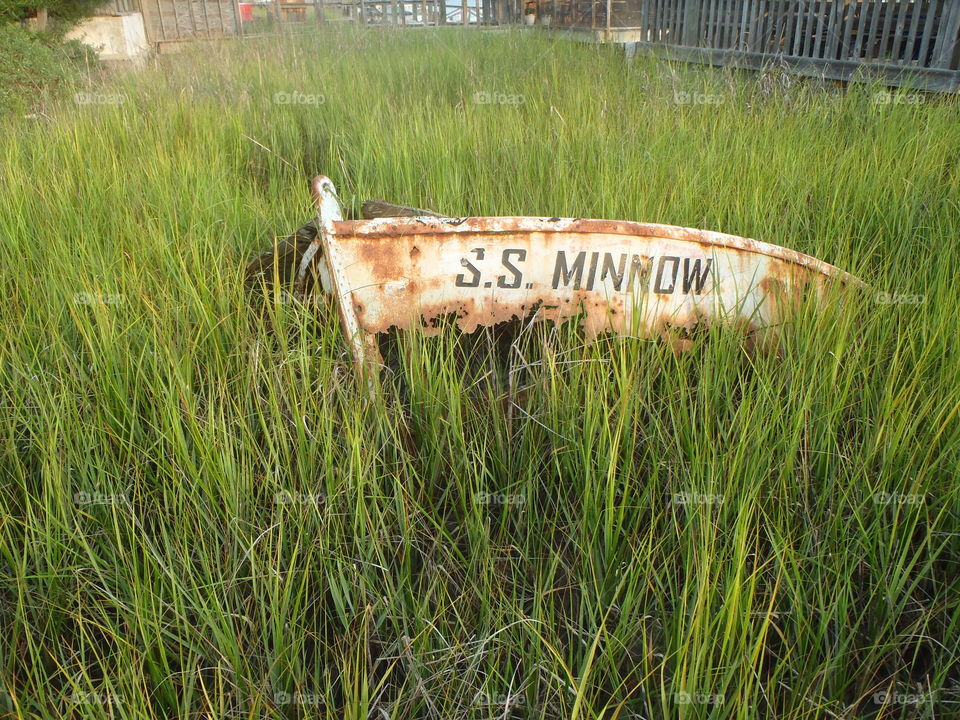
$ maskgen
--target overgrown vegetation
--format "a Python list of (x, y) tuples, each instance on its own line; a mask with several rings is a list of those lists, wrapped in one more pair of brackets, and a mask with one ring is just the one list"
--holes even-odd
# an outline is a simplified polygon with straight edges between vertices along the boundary
[(61, 97), (79, 81), (83, 73), (97, 67), (96, 55), (91, 49), (76, 41), (64, 41), (56, 33), (36, 33), (19, 24), (0, 24), (0, 115), (25, 112), (42, 107), (53, 98)]
[[(200, 47), (102, 89), (114, 101), (54, 107), (42, 121), (8, 120), (0, 139), (0, 250), (7, 271), (0, 286), (0, 458), (0, 708), (23, 718), (307, 717), (476, 718), (944, 718), (960, 708), (960, 541), (958, 388), (960, 136), (956, 100), (859, 86), (848, 89), (641, 60), (627, 64), (615, 50), (530, 33), (370, 30)], [(861, 276), (877, 293), (852, 293), (835, 307), (799, 309), (776, 352), (749, 351), (736, 331), (706, 332), (681, 356), (654, 340), (627, 339), (582, 346), (573, 327), (546, 330), (509, 359), (526, 384), (523, 394), (484, 397), (477, 374), (460, 369), (453, 335), (399, 338), (403, 391), (371, 401), (352, 375), (347, 348), (329, 311), (308, 311), (278, 292), (265, 309), (252, 310), (241, 273), (249, 256), (311, 215), (307, 179), (320, 171), (332, 177), (348, 207), (374, 196), (457, 214), (522, 214), (639, 219), (726, 231), (805, 251)]]
[(30, 17), (35, 17), (38, 11), (46, 11), (55, 26), (64, 27), (92, 14), (105, 4), (105, 0), (1, 0), (0, 5), (0, 23), (18, 22)]

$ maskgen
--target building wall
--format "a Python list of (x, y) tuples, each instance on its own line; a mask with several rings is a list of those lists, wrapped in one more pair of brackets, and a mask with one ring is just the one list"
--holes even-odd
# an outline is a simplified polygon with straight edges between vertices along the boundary
[(143, 19), (140, 13), (130, 12), (120, 14), (89, 17), (67, 32), (67, 39), (75, 39), (96, 49), (102, 60), (139, 60), (151, 48), (147, 40)]

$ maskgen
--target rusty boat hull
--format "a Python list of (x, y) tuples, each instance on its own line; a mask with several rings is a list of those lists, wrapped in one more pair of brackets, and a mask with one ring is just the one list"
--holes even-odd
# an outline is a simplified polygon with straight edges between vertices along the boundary
[(779, 246), (717, 232), (649, 223), (603, 220), (524, 217), (422, 217), (343, 221), (329, 179), (315, 180), (319, 230), (314, 254), (323, 286), (336, 298), (342, 323), (360, 366), (378, 365), (375, 336), (396, 328), (435, 332), (445, 321), (453, 321), (464, 333), (514, 320), (579, 321), (587, 339), (606, 332), (650, 338), (671, 329), (691, 329), (700, 325), (729, 324), (759, 334), (782, 323), (792, 305), (806, 293), (824, 294), (830, 287), (863, 285), (858, 279), (818, 259)]

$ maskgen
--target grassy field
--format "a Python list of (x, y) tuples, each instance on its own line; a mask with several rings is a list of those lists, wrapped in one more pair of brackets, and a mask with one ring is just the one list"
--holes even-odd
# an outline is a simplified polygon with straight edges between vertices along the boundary
[[(956, 99), (697, 68), (644, 60), (628, 63), (614, 50), (530, 33), (367, 30), (204, 46), (86, 89), (73, 102), (46, 106), (33, 118), (6, 118), (0, 140), (0, 321), (0, 629), (0, 713), (25, 718), (941, 718), (960, 717), (960, 359), (960, 258), (960, 121)], [(721, 230), (805, 251), (857, 275), (873, 286), (823, 310), (801, 309), (776, 350), (750, 351), (736, 331), (710, 331), (680, 356), (656, 340), (611, 340), (583, 346), (569, 327), (530, 345), (524, 375), (530, 387), (516, 408), (460, 365), (453, 336), (400, 338), (403, 389), (370, 401), (352, 376), (347, 347), (327, 308), (305, 309), (279, 295), (259, 307), (244, 293), (242, 268), (250, 257), (312, 216), (307, 179), (320, 171), (332, 177), (352, 213), (369, 196), (460, 214), (508, 214), (635, 219)]]

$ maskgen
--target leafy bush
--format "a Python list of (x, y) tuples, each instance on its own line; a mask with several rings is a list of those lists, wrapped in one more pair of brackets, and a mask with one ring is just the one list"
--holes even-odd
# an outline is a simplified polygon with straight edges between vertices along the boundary
[(92, 50), (76, 41), (58, 42), (54, 37), (33, 33), (17, 23), (0, 25), (0, 115), (12, 112), (23, 112), (37, 104), (44, 96), (59, 92), (76, 77), (81, 66), (97, 63), (96, 56)]
[(55, 20), (62, 20), (67, 27), (81, 18), (91, 15), (98, 8), (104, 4), (104, 0), (4, 0), (0, 5), (0, 22), (19, 21), (31, 16), (37, 9), (46, 9)]

